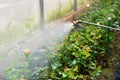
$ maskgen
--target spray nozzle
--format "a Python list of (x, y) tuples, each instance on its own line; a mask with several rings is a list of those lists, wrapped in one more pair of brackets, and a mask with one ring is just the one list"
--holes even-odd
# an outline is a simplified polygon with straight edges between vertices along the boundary
[(83, 22), (80, 20), (76, 20), (74, 21), (73, 22), (73, 23), (76, 28), (80, 26), (79, 23)]
[(74, 23), (72, 24), (76, 25), (82, 22), (80, 21), (82, 20), (77, 20), (72, 22)]

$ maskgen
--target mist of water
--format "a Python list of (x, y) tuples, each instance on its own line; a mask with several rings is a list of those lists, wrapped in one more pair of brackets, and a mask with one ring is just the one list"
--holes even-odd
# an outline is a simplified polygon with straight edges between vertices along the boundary
[[(49, 26), (52, 27), (48, 29), (47, 27), (47, 29), (43, 31), (39, 31), (38, 33), (31, 37), (30, 37), (27, 39), (15, 45), (8, 49), (9, 50), (7, 50), (3, 52), (8, 54), (4, 56), (5, 57), (1, 59), (0, 62), (0, 75), (3, 76), (6, 69), (10, 67), (10, 66), (13, 67), (16, 65), (21, 63), (25, 61), (25, 57), (23, 53), (23, 52), (26, 48), (30, 49), (31, 53), (30, 51), (30, 56), (28, 57), (32, 59), (29, 60), (32, 60), (33, 61), (33, 65), (32, 63), (31, 68), (35, 67), (36, 66), (44, 66), (45, 63), (46, 65), (47, 60), (45, 56), (46, 55), (48, 55), (40, 50), (47, 49), (46, 47), (49, 46), (53, 47), (55, 43), (56, 44), (57, 44), (61, 42), (65, 39), (65, 36), (69, 33), (71, 29), (73, 24), (71, 23), (66, 23), (60, 22), (58, 23), (57, 23), (53, 25)], [(42, 57), (39, 59), (34, 59), (37, 57)], [(3, 54), (2, 52), (1, 54)]]
[(26, 42), (27, 44), (25, 45), (29, 48), (31, 48), (29, 49), (33, 52), (36, 51), (39, 47), (47, 43), (52, 44), (54, 44), (52, 42), (56, 43), (60, 43), (59, 42), (64, 40), (64, 37), (68, 34), (71, 29), (72, 25), (72, 23), (58, 23), (54, 25), (53, 24), (52, 28), (48, 29), (38, 33), (37, 35), (30, 39)]

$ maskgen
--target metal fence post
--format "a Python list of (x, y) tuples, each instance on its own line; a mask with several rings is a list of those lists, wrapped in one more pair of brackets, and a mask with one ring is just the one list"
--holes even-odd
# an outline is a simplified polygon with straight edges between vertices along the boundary
[[(107, 35), (106, 48), (106, 67), (108, 67), (109, 66), (108, 61), (109, 50), (110, 40), (110, 30), (109, 27), (107, 31)], [(111, 17), (109, 17), (108, 20), (108, 25), (110, 28), (111, 24)]]
[(40, 4), (40, 26), (43, 31), (45, 25), (44, 24), (44, 0), (39, 0)]
[(76, 20), (78, 16), (77, 17), (76, 11), (77, 13), (77, 0), (74, 0), (74, 13), (75, 11), (73, 19)]
[(77, 0), (74, 0), (74, 11), (77, 11)]

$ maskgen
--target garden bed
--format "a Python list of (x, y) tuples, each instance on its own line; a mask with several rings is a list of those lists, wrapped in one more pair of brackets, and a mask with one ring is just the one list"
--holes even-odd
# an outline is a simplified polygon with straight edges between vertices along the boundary
[[(90, 80), (88, 79), (94, 80), (99, 76), (101, 71), (102, 71), (102, 67), (106, 67), (106, 62), (107, 60), (105, 51), (106, 45), (106, 35), (107, 29), (103, 28), (99, 28), (95, 26), (87, 25), (80, 25), (82, 26), (78, 29), (70, 33), (67, 37), (65, 41), (62, 45), (62, 47), (57, 51), (59, 52), (54, 54), (59, 54), (54, 58), (52, 59), (51, 68), (51, 73), (50, 77), (53, 79), (58, 80), (63, 80), (61, 79), (68, 80), (66, 79), (83, 80)], [(108, 25), (108, 17), (111, 17), (112, 19), (112, 27), (119, 27), (120, 23), (120, 14), (119, 10), (120, 6), (119, 7), (120, 2), (118, 1), (113, 1), (105, 2), (107, 1), (103, 1), (99, 3), (94, 5), (91, 9), (87, 11), (87, 13), (82, 16), (82, 20), (93, 22), (97, 24)], [(113, 35), (116, 33), (111, 31), (110, 36), (110, 42), (112, 42), (116, 40), (115, 38), (120, 37)], [(115, 73), (111, 71), (112, 75)], [(114, 79), (114, 76), (112, 76), (112, 79)], [(110, 77), (106, 79), (106, 80), (110, 79)], [(115, 48), (112, 45), (113, 49)], [(108, 64), (111, 66), (111, 63)]]
[[(116, 57), (120, 55), (119, 51), (120, 47), (119, 48), (119, 35), (118, 37), (119, 32), (116, 32), (111, 30), (110, 37), (110, 42), (111, 42), (109, 54), (109, 67), (105, 68), (106, 66), (106, 60), (107, 62), (105, 50), (106, 46), (106, 37), (107, 29), (91, 25), (81, 24), (82, 25), (78, 28), (76, 29), (74, 26), (73, 28), (69, 34), (66, 37), (64, 41), (57, 45), (56, 44), (57, 50), (55, 47), (55, 50), (50, 52), (49, 50), (47, 53), (52, 53), (47, 56), (49, 64), (49, 66), (47, 67), (37, 67), (33, 73), (30, 76), (26, 75), (28, 76), (23, 75), (23, 80), (25, 79), (40, 80), (49, 80), (47, 79), (54, 80), (102, 80), (113, 80), (116, 66), (119, 64), (119, 57)], [(111, 0), (107, 2), (103, 1), (100, 1), (102, 2), (96, 4), (87, 11), (86, 12), (86, 13), (81, 16), (81, 13), (80, 15), (80, 19), (87, 21), (93, 22), (97, 24), (108, 25), (108, 17), (111, 17), (112, 19), (111, 24), (112, 22), (112, 26), (110, 27), (120, 27), (120, 14), (119, 7), (120, 9), (120, 4), (119, 0), (118, 0), (111, 2)], [(9, 77), (13, 75), (10, 75), (18, 70), (14, 69), (13, 73), (11, 69), (7, 71), (10, 73), (8, 75)], [(27, 63), (22, 65), (20, 65), (24, 68), (29, 72), (29, 70), (25, 68), (28, 67), (29, 64)], [(15, 76), (15, 75), (13, 76), (17, 77), (20, 75)], [(117, 42), (114, 41), (118, 40)]]

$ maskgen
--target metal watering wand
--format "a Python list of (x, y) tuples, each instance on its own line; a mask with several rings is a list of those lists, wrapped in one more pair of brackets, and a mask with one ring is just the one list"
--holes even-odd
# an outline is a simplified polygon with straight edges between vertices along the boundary
[(107, 34), (106, 39), (107, 37), (106, 42), (106, 48), (105, 46), (106, 50), (105, 48), (106, 58), (106, 67), (110, 66), (108, 64), (108, 58), (109, 52), (110, 38), (110, 29), (113, 30), (115, 30), (120, 31), (120, 29), (118, 28), (112, 28), (111, 25), (111, 17), (108, 17), (108, 26), (98, 24), (89, 22), (87, 21), (77, 20), (73, 21), (73, 23), (75, 27), (76, 28), (80, 27), (81, 22), (82, 23), (85, 24), (92, 25), (100, 27), (107, 28)]

